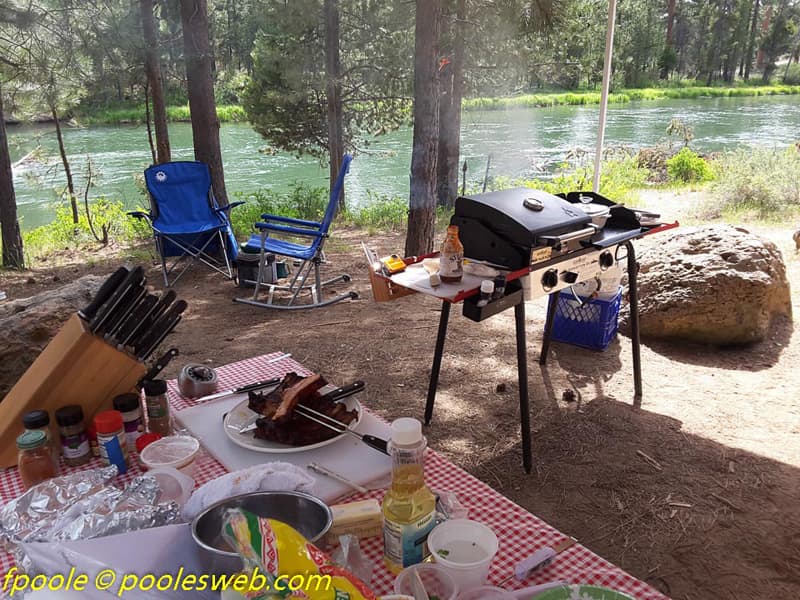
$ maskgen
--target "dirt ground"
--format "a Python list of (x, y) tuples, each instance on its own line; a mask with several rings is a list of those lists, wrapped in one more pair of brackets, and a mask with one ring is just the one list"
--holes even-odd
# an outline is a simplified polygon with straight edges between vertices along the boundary
[[(527, 304), (527, 321), (534, 469), (529, 476), (522, 471), (513, 315), (507, 312), (477, 325), (452, 310), (433, 423), (426, 431), (432, 448), (604, 557), (677, 599), (800, 598), (800, 342), (790, 321), (776, 322), (768, 340), (746, 348), (725, 350), (644, 340), (642, 349), (644, 393), (641, 409), (632, 408), (633, 386), (630, 340), (622, 335), (602, 354), (554, 343), (546, 368), (537, 364), (546, 303), (540, 299)], [(326, 271), (351, 273), (353, 282), (337, 289), (358, 291), (361, 299), (316, 311), (276, 312), (230, 302), (244, 290), (199, 270), (188, 273), (175, 289), (191, 307), (170, 340), (182, 353), (165, 375), (175, 376), (183, 363), (204, 361), (215, 366), (279, 349), (338, 383), (363, 378), (368, 386), (364, 403), (388, 419), (403, 416), (422, 417), (440, 309), (438, 301), (417, 295), (381, 305), (372, 301), (365, 263), (358, 242), (363, 240), (385, 253), (402, 251), (402, 234), (370, 235), (360, 230), (337, 231), (328, 247)], [(13, 297), (25, 297), (86, 273), (107, 274), (126, 257), (99, 257), (92, 263), (0, 275), (0, 288)], [(788, 227), (755, 226), (750, 229), (775, 241), (783, 251), (793, 288), (794, 312), (800, 315), (800, 267)], [(648, 196), (650, 205), (677, 217), (696, 198), (659, 193)], [(575, 388), (581, 401), (563, 403), (562, 391)], [(160, 275), (152, 263), (147, 279), (158, 286)]]

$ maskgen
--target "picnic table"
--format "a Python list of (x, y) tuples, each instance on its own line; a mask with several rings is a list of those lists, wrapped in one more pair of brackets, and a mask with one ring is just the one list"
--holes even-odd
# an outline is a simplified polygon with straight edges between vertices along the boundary
[[(469, 511), (469, 518), (487, 524), (499, 538), (499, 550), (491, 566), (488, 584), (497, 584), (511, 574), (516, 563), (541, 548), (554, 546), (568, 537), (432, 450), (428, 450), (425, 459), (425, 475), (428, 486), (437, 491), (453, 492)], [(504, 585), (510, 589), (526, 587), (555, 580), (604, 586), (626, 593), (639, 600), (664, 600), (666, 596), (577, 543), (558, 555), (552, 564), (523, 583), (513, 581)], [(273, 353), (225, 365), (217, 369), (218, 389), (227, 389), (294, 371), (308, 373), (307, 369), (292, 359), (269, 362), (281, 353)], [(375, 565), (371, 582), (372, 589), (379, 594), (391, 593), (394, 577), (385, 567), (382, 560), (383, 544), (381, 536), (361, 540), (362, 550)], [(226, 473), (226, 468), (210, 454), (205, 454), (198, 459), (194, 477), (198, 486)], [(19, 496), (24, 490), (16, 468), (0, 471), (0, 502), (5, 503)], [(181, 397), (175, 380), (168, 383), (168, 395), (172, 410), (178, 412), (192, 406), (192, 401)], [(371, 498), (382, 499), (384, 491), (380, 489), (347, 495), (346, 500), (353, 501)], [(117, 484), (126, 484), (141, 472), (134, 460), (127, 474), (117, 477)], [(14, 558), (0, 551), (0, 579), (14, 564)], [(81, 467), (63, 468), (63, 474), (102, 466), (99, 459)], [(361, 403), (368, 405), (370, 394), (368, 389)], [(334, 452), (339, 441), (328, 447), (328, 452)]]

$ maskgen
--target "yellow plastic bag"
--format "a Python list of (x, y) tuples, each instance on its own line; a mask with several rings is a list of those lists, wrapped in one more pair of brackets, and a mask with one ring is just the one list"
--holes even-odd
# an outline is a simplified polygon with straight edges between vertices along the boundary
[(245, 598), (252, 600), (299, 599), (312, 600), (377, 600), (377, 596), (363, 582), (350, 572), (334, 564), (327, 554), (308, 541), (290, 525), (276, 520), (262, 518), (241, 509), (231, 509), (226, 514), (223, 527), (223, 536), (242, 558), (246, 574), (250, 575), (251, 589), (242, 592)]

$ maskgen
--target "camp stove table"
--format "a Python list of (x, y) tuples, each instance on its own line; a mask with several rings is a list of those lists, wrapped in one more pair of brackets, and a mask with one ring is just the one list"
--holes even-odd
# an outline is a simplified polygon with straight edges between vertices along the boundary
[[(538, 190), (516, 188), (507, 190), (457, 198), (451, 224), (458, 225), (465, 257), (509, 270), (505, 296), (482, 307), (476, 306), (481, 278), (465, 274), (460, 283), (431, 287), (427, 273), (420, 265), (411, 265), (404, 272), (390, 276), (393, 283), (442, 299), (442, 306), (425, 409), (425, 424), (431, 424), (451, 305), (464, 301), (463, 314), (471, 320), (480, 321), (514, 307), (524, 471), (530, 473), (532, 466), (524, 301), (552, 294), (544, 330), (540, 364), (546, 363), (559, 294), (562, 290), (599, 275), (626, 258), (629, 289), (631, 340), (633, 353), (634, 405), (640, 407), (642, 393), (637, 281), (638, 268), (633, 241), (644, 236), (676, 227), (679, 223), (663, 224), (655, 220), (656, 215), (630, 210), (592, 192), (573, 192), (559, 197)], [(610, 215), (603, 227), (597, 226), (579, 204), (587, 199), (609, 207)]]

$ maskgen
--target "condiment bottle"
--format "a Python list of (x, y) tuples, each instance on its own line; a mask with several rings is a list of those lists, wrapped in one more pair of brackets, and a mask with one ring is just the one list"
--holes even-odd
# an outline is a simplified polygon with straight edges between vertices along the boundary
[(136, 450), (136, 440), (144, 431), (144, 423), (141, 406), (140, 397), (138, 393), (129, 393), (116, 396), (113, 400), (113, 408), (122, 414), (128, 447), (129, 452)]
[(52, 461), (52, 457), (45, 433), (40, 430), (29, 430), (18, 436), (16, 441), (18, 449), (18, 469), (24, 488), (28, 489), (37, 484), (56, 476), (56, 471)]
[(91, 451), (88, 436), (85, 430), (83, 412), (80, 405), (68, 405), (55, 410), (55, 421), (58, 423), (63, 457), (66, 465), (71, 466), (79, 466), (88, 462), (91, 457)]
[(60, 454), (59, 447), (53, 434), (50, 425), (50, 417), (48, 412), (44, 410), (33, 410), (24, 414), (22, 420), (24, 426), (27, 431), (42, 431), (46, 437), (46, 446), (51, 455), (51, 459), (57, 474), (59, 470), (59, 460)]
[(426, 441), (422, 433), (421, 423), (415, 419), (401, 418), (392, 422), (389, 449), (392, 460), (392, 479), (391, 486), (384, 496), (382, 507), (384, 518), (384, 561), (388, 569), (396, 574), (404, 568), (424, 561), (430, 554), (425, 540), (435, 524), (435, 497), (424, 483), (423, 463)]
[(480, 297), (477, 303), (477, 307), (482, 307), (487, 305), (491, 301), (494, 290), (494, 282), (491, 280), (482, 280), (480, 288)]
[(495, 276), (493, 283), (494, 287), (492, 298), (493, 300), (501, 298), (505, 295), (506, 281), (506, 276), (502, 274)]
[(145, 403), (147, 414), (148, 431), (154, 432), (166, 436), (170, 434), (170, 423), (169, 404), (166, 394), (167, 388), (166, 381), (162, 380), (149, 380), (144, 383), (143, 388), (145, 396)]
[(458, 235), (459, 230), (457, 225), (449, 225), (447, 229), (446, 237), (440, 249), (440, 267), (439, 274), (442, 282), (449, 283), (456, 283), (461, 281), (463, 273), (463, 265), (464, 249)]
[(115, 410), (109, 410), (97, 414), (94, 419), (100, 455), (106, 464), (113, 464), (117, 466), (120, 475), (127, 472), (128, 462), (127, 440), (124, 431), (122, 414)]

